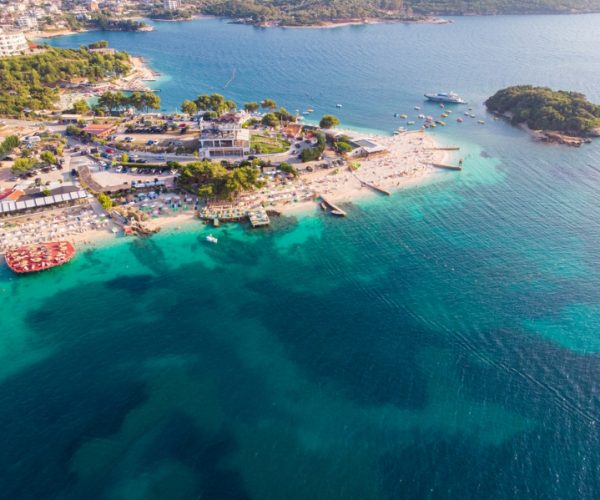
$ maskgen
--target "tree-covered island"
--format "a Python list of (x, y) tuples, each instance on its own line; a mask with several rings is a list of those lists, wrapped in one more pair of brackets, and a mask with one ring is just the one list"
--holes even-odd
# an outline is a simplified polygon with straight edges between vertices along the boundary
[(489, 111), (509, 118), (513, 125), (526, 125), (529, 129), (540, 132), (541, 139), (575, 145), (580, 145), (586, 137), (600, 136), (600, 106), (588, 101), (584, 95), (578, 92), (560, 91), (554, 91), (550, 88), (527, 85), (509, 87), (499, 91), (493, 96), (486, 100), (485, 104)]

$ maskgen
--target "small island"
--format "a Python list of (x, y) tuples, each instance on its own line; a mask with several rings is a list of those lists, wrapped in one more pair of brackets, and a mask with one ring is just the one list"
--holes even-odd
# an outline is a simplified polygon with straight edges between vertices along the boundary
[(485, 102), (487, 109), (492, 112), (509, 119), (513, 125), (522, 126), (534, 133), (535, 137), (543, 141), (559, 143), (574, 146), (579, 146), (585, 142), (589, 142), (591, 137), (600, 136), (600, 105), (589, 102), (583, 94), (569, 91), (554, 91), (550, 88), (527, 85), (509, 87), (499, 91)]

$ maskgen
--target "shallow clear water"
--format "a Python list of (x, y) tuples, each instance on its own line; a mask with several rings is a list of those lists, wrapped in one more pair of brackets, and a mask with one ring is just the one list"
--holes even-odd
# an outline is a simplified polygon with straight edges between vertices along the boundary
[[(462, 173), (440, 173), (425, 185), (348, 206), (349, 218), (341, 220), (321, 216), (278, 219), (270, 230), (254, 231), (234, 226), (218, 229), (219, 245), (205, 245), (201, 225), (139, 241), (118, 240), (104, 248), (81, 253), (66, 267), (18, 279), (0, 267), (0, 423), (0, 483), (6, 498), (596, 498), (600, 487), (599, 416), (600, 275), (600, 143), (577, 149), (538, 145), (511, 127), (488, 117), (486, 126), (455, 123), (437, 134), (443, 141), (462, 145), (466, 168)], [(453, 88), (469, 99), (479, 115), (483, 98), (507, 84), (529, 82), (582, 91), (599, 102), (600, 53), (593, 51), (600, 16), (462, 18), (447, 26), (387, 25), (329, 30), (262, 30), (215, 21), (163, 24), (152, 34), (102, 33), (114, 46), (145, 55), (170, 79), (159, 84), (167, 110), (194, 94), (221, 89), (235, 66), (237, 77), (226, 93), (240, 101), (272, 96), (292, 110), (312, 105), (320, 114), (343, 102), (340, 114), (347, 125), (388, 131), (398, 124), (392, 113), (412, 110), (424, 91)], [(101, 37), (87, 34), (52, 41), (75, 46)]]

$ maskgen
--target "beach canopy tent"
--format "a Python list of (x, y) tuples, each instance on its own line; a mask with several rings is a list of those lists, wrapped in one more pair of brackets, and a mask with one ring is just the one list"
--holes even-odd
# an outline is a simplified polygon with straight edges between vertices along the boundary
[(0, 214), (9, 214), (18, 212), (22, 210), (30, 209), (38, 207), (50, 206), (56, 204), (84, 199), (89, 196), (87, 192), (83, 190), (49, 196), (32, 198), (24, 201), (19, 201), (15, 202), (11, 201), (0, 201)]

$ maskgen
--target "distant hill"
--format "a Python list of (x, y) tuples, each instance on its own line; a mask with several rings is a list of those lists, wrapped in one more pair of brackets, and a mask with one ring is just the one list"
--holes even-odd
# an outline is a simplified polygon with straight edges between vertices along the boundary
[(415, 13), (438, 15), (482, 15), (505, 14), (530, 14), (553, 13), (575, 13), (600, 12), (600, 0), (406, 0), (405, 5), (412, 8)]
[(268, 23), (276, 23), (290, 25), (304, 25), (367, 18), (407, 19), (413, 17), (433, 15), (480, 15), (513, 14), (569, 13), (600, 12), (600, 0), (191, 0), (206, 14), (239, 19), (255, 24)]
[(403, 0), (202, 0), (202, 10), (205, 14), (242, 19), (256, 23), (264, 23), (275, 22), (288, 25), (304, 25), (325, 22), (364, 18), (369, 17), (386, 17), (392, 15), (400, 15), (403, 11)]

